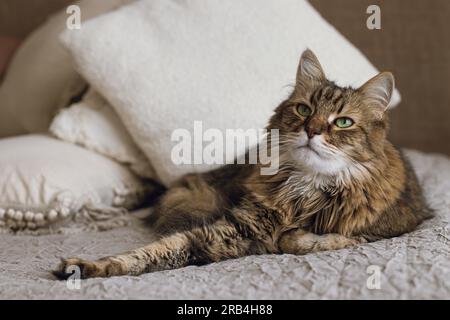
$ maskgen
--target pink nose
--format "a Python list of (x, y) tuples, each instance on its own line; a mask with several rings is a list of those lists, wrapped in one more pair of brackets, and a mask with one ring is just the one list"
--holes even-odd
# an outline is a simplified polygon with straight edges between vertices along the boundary
[(310, 139), (314, 137), (314, 135), (320, 135), (322, 132), (322, 128), (318, 126), (309, 126), (305, 129), (307, 133), (307, 134)]
[(305, 130), (307, 134), (310, 139), (314, 137), (314, 135), (318, 135), (322, 134), (322, 132), (326, 130), (327, 126), (326, 120), (319, 118), (312, 118), (305, 126)]

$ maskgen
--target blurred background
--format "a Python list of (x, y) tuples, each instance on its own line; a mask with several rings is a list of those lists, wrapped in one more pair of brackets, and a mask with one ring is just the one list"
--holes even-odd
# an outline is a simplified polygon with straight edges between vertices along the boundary
[[(392, 71), (396, 78), (396, 83), (402, 96), (402, 102), (391, 114), (391, 141), (400, 146), (431, 152), (438, 152), (450, 155), (450, 14), (450, 0), (310, 0), (311, 4), (334, 26), (358, 48), (362, 51), (378, 69)], [(72, 0), (1, 0), (0, 5), (0, 36), (6, 41), (18, 43), (44, 21), (48, 15), (73, 2)], [(367, 7), (373, 4), (379, 5), (381, 9), (381, 30), (370, 30), (366, 28)]]

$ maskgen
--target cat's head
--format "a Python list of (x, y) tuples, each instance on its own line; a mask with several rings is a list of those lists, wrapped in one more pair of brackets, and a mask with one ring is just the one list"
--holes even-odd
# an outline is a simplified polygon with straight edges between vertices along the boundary
[(269, 124), (269, 128), (279, 129), (280, 155), (288, 157), (290, 161), (298, 164), (311, 172), (326, 175), (334, 175), (344, 172), (348, 173), (365, 165), (378, 157), (382, 156), (388, 127), (386, 111), (394, 89), (394, 79), (392, 74), (388, 72), (381, 73), (368, 81), (358, 89), (339, 87), (326, 78), (322, 68), (316, 56), (309, 49), (302, 54), (298, 68), (295, 88), (291, 96), (278, 107)]

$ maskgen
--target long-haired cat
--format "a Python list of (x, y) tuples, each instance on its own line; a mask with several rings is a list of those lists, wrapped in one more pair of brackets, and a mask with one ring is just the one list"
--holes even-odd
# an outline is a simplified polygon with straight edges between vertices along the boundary
[(149, 245), (129, 252), (92, 261), (75, 258), (63, 260), (56, 275), (62, 278), (67, 277), (66, 266), (73, 265), (80, 266), (82, 278), (134, 275), (161, 270), (178, 268), (192, 264), (198, 265), (255, 254), (304, 254), (325, 250), (338, 249), (380, 239), (398, 236), (411, 231), (422, 221), (431, 216), (413, 170), (397, 149), (386, 140), (388, 124), (386, 110), (394, 88), (394, 79), (391, 73), (385, 72), (379, 74), (357, 89), (339, 87), (327, 79), (317, 58), (309, 49), (302, 54), (298, 69), (295, 88), (289, 98), (278, 106), (268, 125), (268, 129), (279, 129), (280, 167), (277, 173), (269, 176), (260, 174), (260, 165), (228, 165), (206, 173), (186, 175), (176, 183), (159, 199), (152, 217), (159, 239)]

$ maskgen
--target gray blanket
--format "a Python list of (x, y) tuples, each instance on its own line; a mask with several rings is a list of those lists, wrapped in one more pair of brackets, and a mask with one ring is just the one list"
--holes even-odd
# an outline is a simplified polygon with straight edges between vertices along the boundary
[(450, 159), (440, 155), (427, 155), (413, 151), (407, 151), (422, 184), (429, 202), (436, 211), (436, 217), (424, 223), (414, 232), (395, 238), (362, 245), (352, 248), (300, 256), (288, 255), (274, 255), (252, 256), (199, 267), (191, 266), (181, 269), (147, 274), (137, 277), (129, 276), (104, 279), (90, 279), (81, 282), (79, 289), (73, 288), (64, 281), (58, 281), (48, 272), (59, 263), (59, 257), (78, 256), (91, 259), (124, 251), (144, 245), (152, 240), (152, 234), (136, 217), (146, 211), (130, 214), (130, 225), (103, 232), (81, 231), (37, 236), (0, 234), (0, 298), (5, 299), (193, 299), (361, 299), (450, 298)]

